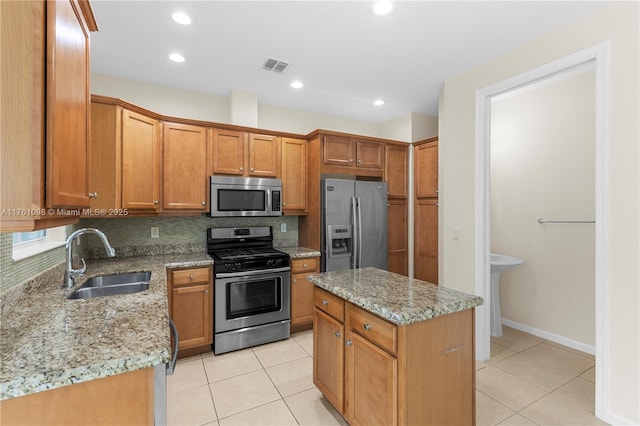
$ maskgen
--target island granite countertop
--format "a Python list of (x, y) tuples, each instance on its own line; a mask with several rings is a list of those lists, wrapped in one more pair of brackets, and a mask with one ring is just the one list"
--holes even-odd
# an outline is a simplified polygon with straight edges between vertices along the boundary
[(307, 279), (319, 287), (387, 320), (397, 325), (405, 325), (468, 309), (480, 305), (484, 302), (480, 297), (375, 268), (368, 268), (347, 270), (308, 275)]
[(166, 363), (170, 360), (170, 343), (167, 301), (166, 268), (208, 266), (214, 262), (205, 252), (154, 256), (123, 257), (101, 260), (88, 260), (86, 274), (77, 280), (76, 288), (92, 276), (141, 271), (151, 271), (150, 289), (137, 293), (71, 301), (65, 297), (72, 291), (61, 289), (63, 267), (58, 266), (43, 274), (45, 278), (24, 284), (8, 306), (4, 306), (0, 318), (0, 400), (16, 397)]

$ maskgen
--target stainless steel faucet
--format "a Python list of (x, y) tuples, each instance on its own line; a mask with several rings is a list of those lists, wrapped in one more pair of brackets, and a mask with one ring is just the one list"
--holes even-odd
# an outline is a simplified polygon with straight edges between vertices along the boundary
[(86, 234), (96, 234), (103, 242), (108, 257), (115, 257), (116, 254), (114, 249), (109, 243), (105, 234), (98, 229), (90, 228), (82, 228), (72, 233), (66, 240), (66, 266), (63, 289), (71, 289), (74, 285), (74, 278), (83, 275), (86, 270), (86, 263), (84, 259), (80, 258), (83, 266), (79, 269), (73, 269), (72, 260), (72, 253), (73, 241), (81, 235)]

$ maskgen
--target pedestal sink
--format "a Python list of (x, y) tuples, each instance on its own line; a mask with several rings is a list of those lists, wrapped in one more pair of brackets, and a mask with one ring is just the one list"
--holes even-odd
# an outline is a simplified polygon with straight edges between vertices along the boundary
[(524, 260), (516, 257), (502, 254), (490, 253), (490, 260), (491, 282), (491, 335), (494, 336), (499, 337), (503, 335), (502, 328), (499, 291), (499, 282), (500, 272), (507, 270), (524, 263)]

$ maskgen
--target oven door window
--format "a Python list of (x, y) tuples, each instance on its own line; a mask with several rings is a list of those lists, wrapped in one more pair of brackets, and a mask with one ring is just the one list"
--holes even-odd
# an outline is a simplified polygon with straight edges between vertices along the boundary
[(264, 212), (266, 209), (266, 196), (264, 190), (232, 189), (217, 189), (217, 207), (218, 211), (226, 212), (243, 211), (249, 211)]
[(227, 283), (227, 319), (232, 319), (281, 310), (282, 298), (282, 284), (280, 279), (276, 278), (269, 278), (269, 279), (234, 282)]

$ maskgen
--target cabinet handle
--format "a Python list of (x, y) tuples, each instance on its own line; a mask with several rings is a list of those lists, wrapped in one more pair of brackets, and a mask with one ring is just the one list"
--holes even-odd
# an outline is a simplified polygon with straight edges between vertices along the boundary
[(341, 333), (339, 332), (335, 332), (335, 336), (337, 337), (341, 337)]
[(201, 204), (203, 206), (205, 206), (206, 202), (204, 201), (202, 201)]
[(192, 274), (190, 274), (189, 277), (190, 280), (193, 280), (194, 279), (194, 275)]
[(93, 199), (98, 198), (98, 196), (97, 192), (91, 192), (88, 194), (89, 198)]
[(243, 167), (241, 167), (240, 166), (239, 171), (243, 171)]
[(154, 205), (158, 206), (157, 205), (159, 204), (159, 200), (154, 200), (153, 204), (154, 202)]
[(327, 304), (328, 306), (328, 301), (326, 300), (322, 300), (322, 304), (326, 306)]
[(363, 325), (364, 330), (368, 331), (369, 330), (371, 329), (371, 325), (367, 323)]
[(351, 346), (352, 345), (352, 341), (350, 340), (348, 340), (344, 343), (348, 346)]
[(443, 354), (448, 354), (459, 350), (462, 349), (462, 345), (456, 345), (444, 351), (443, 350)]
[(309, 266), (306, 264), (307, 263), (303, 264), (303, 268), (305, 269)]

